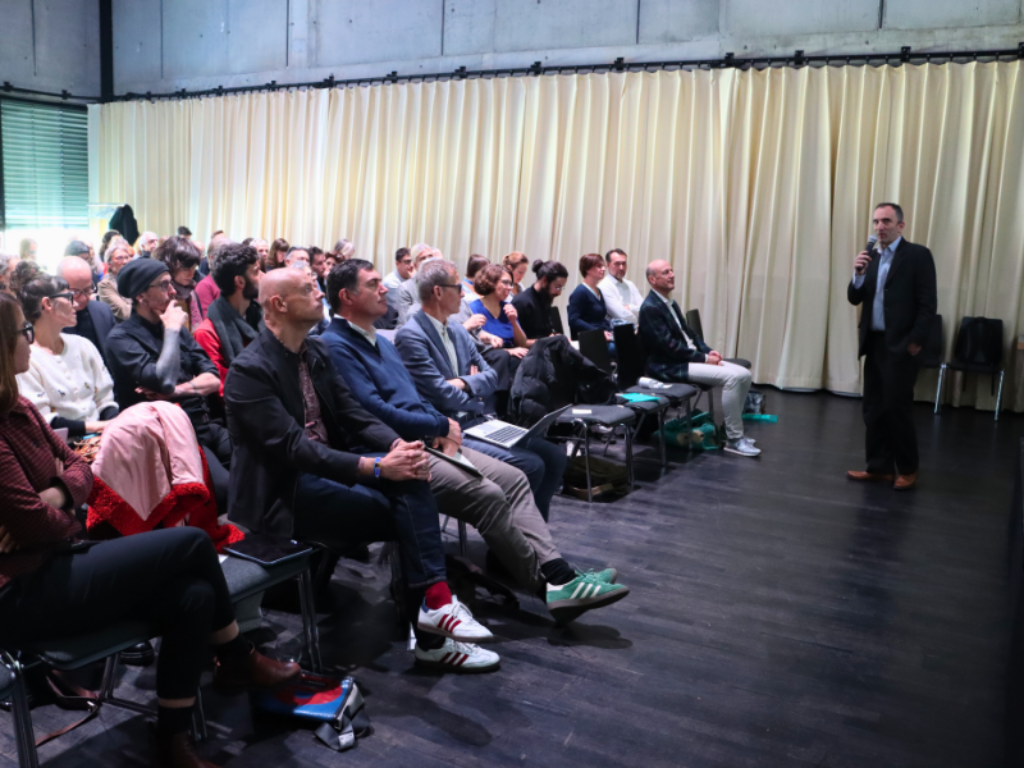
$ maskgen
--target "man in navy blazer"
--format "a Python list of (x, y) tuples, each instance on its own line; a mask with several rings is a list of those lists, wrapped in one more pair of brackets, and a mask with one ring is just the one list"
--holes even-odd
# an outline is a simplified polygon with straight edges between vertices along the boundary
[(92, 293), (92, 269), (86, 261), (76, 255), (62, 259), (58, 266), (57, 275), (68, 282), (69, 288), (74, 294), (73, 301), (77, 321), (75, 326), (64, 329), (63, 333), (69, 333), (87, 338), (97, 347), (107, 368), (111, 368), (108, 359), (107, 337), (116, 325), (116, 320), (109, 306), (103, 302), (89, 299)]
[(881, 203), (874, 209), (872, 222), (877, 238), (877, 250), (863, 251), (856, 257), (854, 276), (848, 288), (848, 299), (852, 305), (863, 304), (859, 326), (859, 356), (864, 357), (863, 411), (866, 428), (866, 471), (851, 470), (847, 476), (854, 480), (892, 482), (896, 491), (914, 487), (918, 469), (918, 453), (915, 428), (912, 417), (914, 385), (920, 365), (918, 356), (927, 340), (930, 326), (937, 309), (936, 275), (933, 257), (928, 248), (906, 241), (901, 234), (905, 225), (901, 207), (894, 203)]
[(742, 412), (746, 396), (751, 384), (751, 374), (746, 368), (725, 361), (689, 328), (678, 305), (671, 296), (675, 286), (674, 270), (666, 260), (656, 260), (647, 267), (646, 276), (652, 289), (641, 306), (639, 317), (639, 332), (647, 351), (647, 375), (659, 380), (692, 383), (722, 388), (722, 402), (727, 438), (724, 450), (737, 455), (753, 457), (761, 453), (744, 434)]
[[(430, 456), (430, 488), (441, 512), (475, 526), (501, 564), (533, 593), (541, 589), (552, 613), (558, 621), (574, 619), (581, 611), (618, 601), (629, 589), (594, 574), (577, 573), (560, 554), (535, 502), (528, 480), (520, 470), (464, 445), (460, 425), (423, 400), (394, 345), (376, 334), (375, 323), (387, 310), (387, 288), (372, 263), (354, 258), (336, 265), (328, 276), (327, 287), (334, 319), (320, 338), (326, 344), (335, 365), (362, 406), (407, 441), (420, 440), (451, 457), (460, 452), (483, 476), (475, 475), (438, 456)], [(565, 606), (564, 592), (572, 596), (579, 589), (585, 597), (568, 598), (574, 604)]]
[[(462, 290), (455, 264), (444, 260), (425, 262), (415, 277), (421, 308), (396, 335), (395, 344), (422, 397), (443, 415), (454, 420), (464, 429), (483, 422), (488, 415), (493, 415), (493, 406), (488, 404), (498, 385), (497, 375), (480, 354), (467, 330), (457, 322), (449, 322), (450, 316), (458, 311), (461, 302)], [(474, 449), (520, 469), (528, 478), (538, 507), (544, 519), (548, 519), (551, 499), (560, 487), (567, 460), (562, 448), (542, 439), (532, 439), (509, 450), (467, 437), (465, 443)]]

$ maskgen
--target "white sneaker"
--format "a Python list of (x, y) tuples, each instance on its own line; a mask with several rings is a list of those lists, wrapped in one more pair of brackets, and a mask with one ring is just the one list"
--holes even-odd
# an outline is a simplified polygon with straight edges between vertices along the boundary
[(454, 640), (476, 642), (485, 641), (493, 639), (493, 634), (485, 627), (475, 620), (468, 608), (457, 600), (453, 595), (452, 602), (435, 610), (429, 610), (424, 602), (421, 606), (416, 627), (422, 631), (443, 636)]
[(455, 672), (475, 673), (496, 670), (500, 664), (500, 659), (499, 655), (473, 644), (463, 643), (448, 638), (440, 648), (433, 650), (424, 650), (418, 644), (415, 649), (415, 660), (418, 665), (432, 667)]
[(757, 456), (762, 452), (757, 448), (746, 438), (742, 438), (737, 440), (727, 440), (723, 451), (743, 456), (752, 457)]

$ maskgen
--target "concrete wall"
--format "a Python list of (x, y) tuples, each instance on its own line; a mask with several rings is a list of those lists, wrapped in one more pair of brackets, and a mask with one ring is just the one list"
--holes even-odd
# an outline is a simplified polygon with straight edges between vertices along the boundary
[[(403, 74), (445, 73), (463, 65), (470, 70), (528, 66), (538, 59), (548, 66), (610, 62), (620, 56), (631, 62), (721, 57), (730, 50), (738, 56), (791, 54), (797, 48), (814, 53), (892, 52), (907, 44), (916, 50), (1015, 48), (1024, 37), (1021, 0), (114, 0), (115, 82), (116, 93), (253, 85), (275, 80), (282, 83), (381, 76), (395, 70)], [(35, 0), (36, 6), (72, 4), (72, 0)], [(28, 7), (31, 0), (0, 0), (4, 4)]]
[(99, 17), (99, 0), (0, 0), (0, 81), (8, 81), (16, 87), (55, 92), (67, 90), (76, 95), (100, 96)]

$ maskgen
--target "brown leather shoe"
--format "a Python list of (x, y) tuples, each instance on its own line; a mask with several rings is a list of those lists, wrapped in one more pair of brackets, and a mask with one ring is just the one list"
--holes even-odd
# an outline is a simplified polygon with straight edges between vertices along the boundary
[(216, 689), (224, 693), (237, 693), (258, 690), (273, 690), (298, 680), (301, 674), (301, 669), (298, 663), (275, 660), (260, 654), (253, 648), (243, 660), (235, 660), (217, 661), (213, 682)]
[(154, 748), (156, 752), (156, 767), (161, 768), (219, 768), (218, 766), (203, 759), (196, 753), (195, 747), (187, 733), (180, 733), (172, 736), (157, 735), (154, 739)]
[(906, 475), (899, 475), (896, 479), (894, 486), (894, 490), (908, 490), (914, 487), (917, 479), (917, 473), (913, 473)]
[(865, 471), (851, 470), (847, 472), (848, 479), (859, 481), (878, 482), (892, 482), (895, 476), (891, 474), (873, 473)]

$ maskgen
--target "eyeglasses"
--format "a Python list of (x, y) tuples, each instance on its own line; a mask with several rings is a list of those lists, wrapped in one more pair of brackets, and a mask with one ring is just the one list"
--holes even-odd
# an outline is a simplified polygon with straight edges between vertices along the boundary
[(34, 328), (32, 324), (26, 321), (22, 327), (18, 332), (26, 337), (28, 343), (31, 344), (34, 342), (35, 333), (34, 335)]
[(76, 293), (68, 291), (68, 292), (55, 294), (47, 297), (52, 300), (62, 298), (72, 301)]
[(156, 283), (150, 284), (147, 288), (147, 290), (155, 288), (165, 292), (169, 292), (172, 287), (172, 282), (170, 278), (167, 278)]
[(83, 298), (91, 298), (91, 288), (87, 288), (86, 289), (76, 290), (72, 290), (69, 294), (74, 298), (80, 297)]
[(461, 282), (456, 284), (440, 284), (436, 287), (459, 289), (461, 292), (462, 288)]
[(502, 284), (510, 287), (513, 286), (513, 282), (510, 280), (502, 280), (501, 282)]

